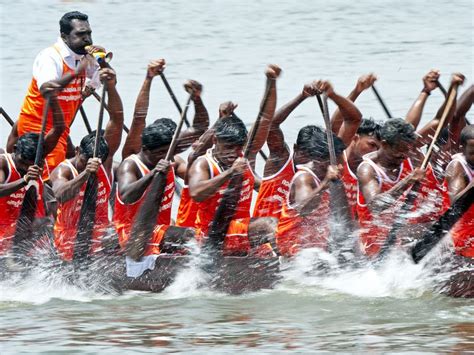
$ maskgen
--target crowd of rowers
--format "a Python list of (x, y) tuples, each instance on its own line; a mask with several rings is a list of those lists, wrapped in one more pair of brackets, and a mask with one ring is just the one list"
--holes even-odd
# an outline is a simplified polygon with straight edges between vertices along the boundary
[[(236, 104), (227, 101), (219, 106), (219, 116), (211, 126), (208, 112), (203, 102), (201, 83), (191, 80), (184, 85), (194, 106), (194, 117), (190, 126), (179, 133), (176, 149), (171, 157), (166, 157), (178, 124), (167, 118), (147, 120), (151, 84), (165, 69), (165, 59), (152, 60), (148, 65), (144, 81), (137, 98), (132, 122), (121, 152), (122, 160), (119, 165), (113, 160), (122, 143), (124, 120), (122, 102), (116, 86), (116, 71), (108, 64), (99, 66), (90, 53), (103, 50), (96, 46), (80, 52), (81, 62), (72, 70), (62, 56), (60, 75), (49, 81), (35, 72), (17, 121), (11, 131), (6, 149), (0, 156), (0, 254), (7, 254), (36, 234), (18, 237), (18, 226), (29, 186), (37, 186), (36, 221), (50, 221), (56, 254), (66, 262), (74, 261), (80, 223), (91, 223), (80, 216), (86, 202), (85, 191), (90, 176), (96, 176), (97, 194), (92, 203), (93, 228), (87, 246), (89, 255), (101, 255), (116, 242), (115, 252), (137, 262), (164, 253), (189, 254), (187, 243), (194, 238), (200, 246), (205, 245), (213, 225), (218, 224), (216, 211), (224, 205), (231, 217), (219, 247), (223, 256), (292, 257), (304, 248), (331, 249), (330, 224), (332, 183), (341, 181), (357, 236), (356, 251), (369, 259), (377, 256), (401, 211), (400, 206), (408, 202), (403, 229), (398, 234), (398, 245), (406, 243), (422, 229), (432, 224), (474, 183), (474, 126), (467, 123), (466, 117), (474, 98), (473, 85), (451, 104), (447, 98), (464, 80), (463, 74), (453, 74), (447, 96), (437, 114), (421, 128), (420, 123), (424, 107), (432, 92), (438, 88), (440, 72), (432, 69), (422, 79), (421, 91), (404, 119), (391, 118), (382, 123), (363, 118), (354, 101), (377, 80), (373, 74), (361, 76), (347, 98), (336, 92), (329, 80), (317, 80), (305, 85), (295, 98), (277, 109), (277, 82), (281, 69), (273, 64), (265, 69), (266, 84), (260, 108), (255, 110), (258, 121), (250, 133), (236, 112)], [(85, 88), (86, 77), (92, 77), (95, 70), (107, 91), (107, 107), (109, 118), (104, 131), (97, 135), (95, 131), (82, 138), (75, 148), (69, 136), (70, 127), (81, 104), (92, 91)], [(331, 118), (336, 163), (331, 165), (327, 131), (316, 125), (308, 125), (301, 128), (294, 143), (287, 143), (281, 126), (304, 100), (316, 95), (326, 95), (337, 107)], [(463, 258), (474, 258), (474, 210), (472, 205), (451, 230), (453, 250)], [(149, 226), (141, 226), (140, 214), (146, 214), (149, 193), (161, 196), (151, 233), (132, 232)], [(429, 144), (446, 109), (447, 117), (429, 164), (423, 167), (424, 149)], [(42, 118), (45, 111), (47, 115), (44, 144), (44, 164), (35, 164)], [(72, 50), (71, 34), (65, 34), (54, 47), (47, 49), (50, 56)], [(238, 200), (226, 206), (226, 188), (235, 177), (239, 177)], [(176, 220), (172, 219), (172, 207), (178, 177), (184, 181)], [(261, 177), (256, 171), (256, 156), (266, 143), (269, 153)], [(167, 177), (157, 190), (149, 188), (158, 176)], [(73, 18), (71, 28), (76, 30), (82, 20)], [(418, 185), (414, 198), (407, 197), (414, 184)], [(255, 193), (257, 199), (252, 212), (251, 205)], [(190, 151), (185, 159), (181, 156), (189, 147)]]

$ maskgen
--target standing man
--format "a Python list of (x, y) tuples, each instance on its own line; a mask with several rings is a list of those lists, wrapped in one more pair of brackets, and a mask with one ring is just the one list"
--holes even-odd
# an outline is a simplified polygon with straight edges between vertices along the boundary
[[(66, 128), (57, 145), (46, 157), (47, 163), (45, 167), (45, 178), (60, 163), (65, 159), (70, 126), (77, 110), (82, 101), (82, 92), (87, 79), (91, 79), (89, 85), (94, 88), (98, 88), (99, 82), (97, 73), (98, 65), (88, 54), (104, 50), (99, 47), (91, 47), (86, 51), (86, 46), (92, 46), (91, 29), (88, 20), (88, 15), (75, 11), (64, 14), (60, 21), (60, 37), (54, 45), (41, 51), (36, 58), (33, 67), (33, 76), (24, 101), (21, 110), (17, 124), (17, 132), (11, 132), (20, 136), (28, 132), (39, 132), (41, 128), (41, 121), (42, 113), (45, 103), (44, 95), (47, 90), (54, 89), (60, 92), (56, 98), (63, 113)], [(47, 119), (46, 134), (50, 131), (53, 125), (51, 111)], [(14, 148), (10, 145), (7, 150), (11, 152)]]

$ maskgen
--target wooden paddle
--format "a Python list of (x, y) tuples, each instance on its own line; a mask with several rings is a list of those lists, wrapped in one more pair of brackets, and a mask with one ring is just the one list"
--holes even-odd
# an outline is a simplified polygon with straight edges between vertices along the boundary
[[(338, 240), (346, 236), (352, 232), (354, 228), (351, 212), (345, 191), (344, 184), (341, 180), (332, 181), (329, 188), (330, 190), (330, 202), (329, 200), (330, 209), (333, 220), (340, 223), (343, 227), (335, 232), (339, 235), (332, 235), (331, 240), (335, 241), (334, 245), (328, 244), (329, 249), (338, 250), (339, 246)], [(330, 162), (331, 165), (339, 165), (335, 151), (334, 141), (329, 112), (328, 107), (328, 100), (327, 95), (323, 95), (322, 100), (320, 95), (318, 93), (316, 96), (324, 119), (327, 137)]]
[[(167, 90), (179, 113), (181, 116), (183, 112), (183, 111), (178, 100), (177, 99), (163, 72), (160, 73), (161, 80), (162, 78), (163, 83)], [(187, 128), (191, 127), (190, 126), (190, 124), (185, 115), (184, 117), (184, 121), (186, 125)]]
[(419, 263), (438, 243), (470, 207), (474, 200), (474, 186), (471, 186), (468, 190), (453, 203), (450, 207), (430, 228), (415, 244), (410, 253), (415, 263)]
[[(74, 248), (73, 261), (81, 264), (88, 259), (89, 251), (91, 246), (94, 229), (96, 213), (96, 205), (98, 188), (97, 179), (97, 174), (90, 174), (86, 183), (80, 215), (77, 227), (77, 231)], [(93, 158), (97, 158), (99, 152), (100, 140), (102, 137), (102, 129), (106, 95), (107, 93), (107, 82), (103, 81), (103, 89), (94, 145)]]
[(374, 84), (371, 87), (377, 99), (382, 107), (388, 118), (392, 118), (393, 117), (391, 113), (379, 93)]
[[(92, 88), (91, 92), (93, 97), (101, 104), (102, 104), (102, 100), (100, 96)], [(127, 134), (129, 133), (129, 129), (124, 123), (123, 128), (123, 129)], [(104, 107), (106, 111), (110, 114), (110, 112), (107, 104), (105, 103), (104, 102)]]
[[(409, 212), (416, 197), (421, 184), (417, 182), (408, 190), (406, 199), (398, 212), (393, 215), (398, 216), (395, 221), (393, 226), (383, 244), (377, 257), (380, 260), (386, 256), (391, 247), (395, 244), (399, 230), (406, 225), (407, 221), (405, 216)], [(455, 101), (459, 84), (454, 84), (447, 99), (446, 105), (441, 117), (434, 135), (420, 168), (424, 170), (426, 169), (432, 154), (432, 153), (450, 110)]]
[[(214, 217), (209, 228), (208, 237), (203, 249), (205, 249), (213, 259), (221, 254), (223, 243), (231, 222), (234, 216), (240, 198), (243, 180), (243, 174), (235, 174), (230, 179), (226, 189), (214, 215)], [(243, 158), (248, 159), (253, 144), (264, 112), (268, 103), (271, 88), (271, 84), (267, 82), (264, 99), (260, 109), (259, 114), (247, 137), (247, 140), (243, 152)]]
[[(126, 247), (127, 255), (135, 260), (139, 260), (142, 256), (148, 242), (152, 236), (156, 226), (156, 222), (162, 202), (164, 196), (168, 173), (168, 169), (166, 172), (162, 172), (155, 174), (145, 195), (144, 201), (140, 207), (133, 223), (129, 239)], [(170, 161), (174, 157), (179, 138), (186, 115), (189, 108), (192, 97), (192, 93), (189, 94), (184, 111), (182, 111), (180, 120), (175, 131), (166, 155), (164, 159)]]
[[(34, 220), (37, 208), (38, 196), (39, 191), (38, 190), (34, 183), (30, 183), (24, 188), (26, 189), (19, 216), (17, 220), (14, 238), (13, 239), (13, 248), (17, 251), (20, 244), (22, 242), (32, 235), (32, 224)], [(41, 167), (44, 161), (44, 146), (46, 126), (50, 103), (50, 99), (48, 96), (45, 100), (43, 111), (41, 130), (39, 134), (34, 164)]]
[(11, 126), (15, 125), (13, 120), (6, 112), (1, 106), (0, 108), (0, 114), (2, 114), (6, 120), (10, 125)]

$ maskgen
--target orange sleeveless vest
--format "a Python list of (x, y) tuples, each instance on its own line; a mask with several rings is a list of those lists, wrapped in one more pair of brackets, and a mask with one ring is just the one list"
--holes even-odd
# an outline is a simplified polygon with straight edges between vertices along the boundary
[(262, 178), (262, 180), (257, 197), (255, 206), (254, 208), (253, 217), (274, 217), (279, 218), (281, 213), (282, 207), (286, 198), (289, 193), (290, 183), (295, 174), (294, 161), (293, 163), (292, 153), (290, 153), (290, 157), (283, 167), (275, 174), (271, 176)]
[(447, 185), (446, 181), (439, 182), (431, 164), (428, 164), (426, 171), (425, 179), (421, 183), (420, 189), (418, 191), (418, 195), (414, 203), (415, 216), (408, 221), (412, 224), (427, 223), (437, 220), (449, 207), (450, 203)]
[[(222, 185), (218, 192), (206, 200), (198, 203), (198, 209), (195, 226), (197, 230), (196, 233), (198, 240), (208, 234), (209, 227), (213, 220), (216, 211), (222, 198), (228, 184), (228, 181)], [(250, 167), (249, 167), (244, 171), (243, 178), (243, 183), (239, 201), (233, 219), (240, 219), (250, 217), (250, 207), (255, 179)], [(209, 165), (210, 177), (212, 178), (223, 172), (218, 163), (214, 158), (212, 153), (213, 151), (211, 147), (204, 156)]]
[[(57, 98), (63, 114), (66, 128), (52, 152), (46, 158), (47, 166), (44, 172), (51, 171), (65, 159), (67, 147), (67, 139), (74, 116), (82, 100), (81, 94), (85, 79), (85, 74), (83, 73), (70, 82), (58, 95)], [(33, 78), (29, 86), (28, 91), (23, 103), (17, 124), (18, 135), (20, 136), (30, 132), (40, 133), (41, 129), (41, 123), (45, 101), (40, 92), (35, 78)], [(53, 128), (52, 113), (49, 109), (46, 127), (46, 134)], [(68, 67), (63, 59), (63, 75), (69, 73), (74, 74), (74, 70)], [(58, 48), (54, 46), (55, 50), (59, 52)]]
[[(320, 205), (310, 215), (302, 216), (292, 207), (289, 201), (289, 193), (286, 197), (284, 201), (276, 235), (277, 244), (281, 254), (285, 256), (291, 256), (296, 254), (300, 248), (307, 248), (316, 247), (326, 249), (329, 235), (329, 218), (330, 214), (329, 203), (329, 191), (324, 191), (321, 196)], [(310, 174), (318, 187), (321, 183), (320, 179), (308, 168), (304, 166), (297, 166), (297, 171), (290, 183), (290, 189), (296, 178), (303, 174)]]
[[(453, 240), (456, 253), (465, 257), (474, 258), (474, 204), (471, 204), (470, 208), (465, 213), (452, 228), (450, 233)], [(450, 164), (454, 161), (458, 161), (463, 167), (470, 183), (474, 178), (474, 170), (470, 167), (461, 153), (457, 154), (453, 155), (453, 159)]]
[(358, 181), (356, 176), (350, 167), (347, 158), (346, 151), (344, 151), (344, 155), (343, 172), (341, 180), (343, 182), (349, 207), (351, 211), (352, 218), (357, 221), (357, 193)]
[[(72, 261), (74, 250), (74, 245), (77, 233), (77, 229), (84, 197), (86, 186), (85, 182), (81, 188), (78, 195), (70, 200), (63, 203), (58, 202), (57, 215), (56, 221), (54, 227), (54, 243), (59, 255), (66, 261)], [(104, 167), (101, 165), (97, 173), (98, 185), (94, 231), (92, 236), (91, 253), (95, 253), (101, 249), (101, 240), (103, 236), (110, 224), (108, 213), (108, 205), (111, 188), (111, 181)], [(66, 160), (59, 165), (65, 165), (70, 169), (74, 178), (78, 177), (78, 172), (69, 160)]]
[(193, 200), (190, 195), (189, 188), (186, 184), (182, 189), (180, 202), (177, 214), (176, 222), (176, 226), (183, 227), (188, 227), (195, 228), (195, 223), (198, 207), (198, 203)]
[[(113, 220), (119, 237), (119, 242), (122, 248), (126, 246), (134, 219), (139, 210), (140, 207), (144, 200), (144, 196), (148, 191), (148, 187), (142, 196), (136, 202), (129, 204), (124, 203), (121, 198), (119, 193), (119, 189), (117, 188)], [(167, 180), (163, 198), (156, 221), (157, 228), (155, 230), (156, 234), (160, 231), (163, 232), (163, 225), (168, 226), (171, 224), (171, 213), (175, 187), (175, 174), (174, 169), (170, 169), (167, 176)], [(150, 172), (150, 169), (140, 160), (138, 156), (134, 154), (126, 158), (133, 160), (138, 167), (143, 177)], [(153, 241), (155, 238), (150, 241), (144, 255), (159, 254), (159, 251), (154, 251), (148, 249), (153, 246), (150, 244), (160, 244)]]
[[(11, 249), (16, 228), (17, 219), (19, 218), (26, 191), (26, 186), (18, 190), (8, 196), (0, 197), (0, 255), (4, 254)], [(5, 184), (14, 182), (22, 178), (16, 168), (11, 154), (5, 153), (3, 155), (7, 162), (9, 174), (5, 182)], [(38, 193), (37, 198), (37, 203), (36, 218), (44, 217), (45, 215), (43, 196), (43, 183), (41, 179), (37, 183), (37, 189)]]
[[(405, 199), (405, 193), (388, 209), (384, 211), (383, 215), (373, 215), (366, 203), (363, 195), (359, 188), (357, 198), (357, 211), (360, 225), (359, 236), (360, 249), (365, 255), (372, 256), (376, 255), (380, 250), (393, 225), (394, 219), (394, 213), (400, 210), (401, 205)], [(372, 166), (376, 172), (379, 185), (381, 189), (381, 193), (388, 191), (400, 181), (412, 172), (413, 168), (409, 159), (405, 159), (401, 164), (399, 174), (396, 180), (391, 180), (380, 167), (369, 158), (365, 158), (361, 164), (368, 164)]]

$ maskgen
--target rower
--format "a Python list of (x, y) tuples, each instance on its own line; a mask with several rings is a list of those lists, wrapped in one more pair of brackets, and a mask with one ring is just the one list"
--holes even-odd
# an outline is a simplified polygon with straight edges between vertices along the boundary
[[(34, 165), (39, 136), (37, 133), (26, 133), (19, 137), (13, 147), (13, 153), (4, 153), (0, 155), (0, 254), (4, 254), (12, 248), (17, 222), (20, 214), (27, 187), (31, 184), (37, 185), (37, 202), (36, 217), (40, 218), (45, 216), (45, 211), (43, 191), (42, 167)], [(45, 136), (44, 147), (44, 156), (53, 151), (65, 128), (62, 111), (57, 99), (56, 90), (47, 90), (43, 93), (50, 98), (50, 107), (52, 112), (53, 126)]]
[[(43, 92), (49, 88), (63, 90), (57, 97), (58, 101), (64, 116), (66, 127), (57, 145), (47, 156), (47, 163), (44, 170), (44, 179), (48, 178), (48, 174), (66, 158), (67, 140), (70, 130), (70, 126), (77, 110), (82, 101), (81, 93), (87, 80), (89, 86), (96, 88), (99, 84), (97, 72), (99, 66), (90, 54), (105, 49), (92, 45), (91, 31), (87, 15), (75, 11), (64, 14), (60, 21), (60, 37), (54, 45), (41, 51), (35, 59), (33, 67), (33, 78), (28, 89), (17, 123), (11, 134), (20, 136), (28, 132), (39, 132), (41, 128), (41, 119), (44, 103)], [(51, 112), (47, 120), (46, 133), (52, 128)], [(6, 149), (12, 152), (12, 143)], [(88, 52), (84, 47), (91, 46)]]
[[(299, 131), (296, 143), (294, 147), (293, 161), (296, 166), (296, 172), (289, 185), (289, 192), (284, 201), (277, 231), (277, 244), (281, 254), (288, 257), (295, 255), (303, 248), (317, 247), (324, 250), (328, 249), (330, 207), (329, 204), (330, 194), (328, 190), (330, 182), (340, 179), (342, 175), (342, 165), (329, 165), (329, 151), (326, 131), (317, 126), (310, 125), (304, 127)], [(334, 146), (336, 155), (339, 161), (342, 162), (342, 153), (345, 147), (341, 139), (334, 135)]]
[[(452, 160), (447, 167), (446, 176), (450, 198), (452, 203), (474, 184), (474, 125), (467, 125), (461, 132), (460, 140), (462, 153), (454, 154)], [(471, 200), (471, 204), (469, 208), (455, 225), (451, 231), (451, 237), (452, 237), (456, 254), (469, 258), (474, 258), (474, 205)]]
[[(272, 248), (260, 248), (272, 238), (275, 230), (275, 221), (260, 218), (250, 219), (250, 208), (252, 197), (252, 192), (256, 184), (256, 178), (253, 172), (255, 165), (256, 155), (266, 141), (270, 124), (275, 110), (276, 102), (276, 80), (280, 73), (281, 69), (275, 65), (269, 65), (266, 70), (267, 84), (267, 90), (262, 100), (261, 110), (258, 117), (259, 121), (253, 142), (248, 142), (248, 133), (244, 123), (233, 112), (230, 116), (219, 119), (214, 127), (215, 134), (213, 138), (214, 146), (194, 162), (189, 171), (189, 191), (191, 196), (198, 204), (198, 210), (195, 223), (198, 242), (206, 242), (210, 228), (220, 203), (226, 203), (226, 201), (221, 201), (230, 181), (239, 174), (243, 175), (240, 193), (231, 222), (224, 237), (222, 255), (247, 255), (251, 253), (267, 253), (267, 249), (272, 255)], [(242, 156), (246, 142), (250, 145), (247, 159)]]
[(185, 228), (178, 227), (171, 225), (171, 213), (175, 187), (175, 176), (183, 178), (187, 168), (184, 160), (177, 155), (188, 148), (192, 143), (202, 135), (208, 126), (208, 119), (207, 112), (203, 113), (201, 96), (202, 86), (198, 82), (191, 80), (186, 83), (185, 88), (188, 92), (192, 92), (192, 97), (195, 107), (195, 116), (191, 127), (180, 133), (176, 152), (172, 162), (164, 160), (177, 126), (170, 118), (161, 118), (156, 120), (151, 124), (145, 127), (152, 79), (163, 71), (166, 63), (163, 59), (151, 61), (147, 68), (147, 74), (136, 102), (134, 116), (122, 153), (124, 159), (117, 170), (117, 189), (113, 221), (118, 232), (120, 245), (125, 251), (130, 235), (133, 222), (138, 212), (154, 176), (158, 173), (168, 171), (166, 183), (161, 206), (157, 217), (154, 233), (144, 250), (136, 250), (128, 251), (127, 255), (133, 260), (138, 261), (144, 256), (157, 255), (161, 253), (185, 252), (182, 246), (194, 232)]
[(94, 159), (93, 155), (96, 132), (92, 132), (82, 139), (79, 146), (75, 148), (75, 156), (60, 163), (53, 171), (51, 175), (52, 188), (58, 203), (56, 221), (54, 227), (54, 243), (59, 256), (67, 262), (73, 259), (76, 238), (79, 228), (81, 208), (84, 203), (84, 195), (87, 181), (91, 174), (96, 174), (98, 187), (95, 211), (95, 217), (90, 254), (95, 254), (103, 249), (103, 240), (110, 227), (108, 212), (108, 206), (113, 180), (113, 157), (121, 142), (123, 122), (123, 107), (121, 99), (116, 89), (116, 75), (114, 70), (110, 68), (100, 69), (100, 79), (107, 83), (108, 103), (110, 119), (103, 134), (99, 140), (98, 156)]
[(279, 218), (283, 204), (288, 194), (290, 183), (296, 171), (295, 167), (294, 154), (285, 142), (284, 134), (280, 126), (287, 118), (293, 110), (307, 98), (316, 95), (318, 91), (317, 87), (321, 87), (334, 102), (342, 113), (343, 121), (343, 127), (339, 136), (344, 141), (349, 143), (358, 129), (361, 119), (361, 114), (352, 102), (334, 92), (332, 85), (327, 81), (315, 81), (310, 84), (306, 84), (300, 94), (277, 111), (271, 125), (267, 141), (270, 153), (269, 158), (265, 164), (262, 182), (257, 198), (254, 211), (254, 217), (264, 217), (268, 216), (272, 217)]
[[(345, 137), (344, 143), (346, 144), (347, 148), (344, 152), (343, 166), (344, 168), (341, 179), (344, 184), (347, 199), (353, 219), (357, 221), (357, 179), (356, 172), (357, 168), (362, 161), (363, 156), (378, 149), (380, 145), (380, 138), (379, 133), (380, 129), (380, 125), (372, 119), (363, 118), (353, 137), (349, 136), (353, 130), (347, 132), (350, 127), (342, 114), (341, 110), (337, 108), (331, 118), (332, 131), (340, 137)], [(373, 86), (377, 78), (373, 73), (360, 76), (354, 88), (346, 98), (354, 103), (361, 93)]]
[[(192, 144), (190, 152), (187, 159), (187, 167), (184, 180), (184, 185), (182, 191), (176, 219), (176, 226), (195, 228), (195, 224), (198, 208), (198, 203), (191, 198), (188, 185), (189, 179), (189, 172), (190, 168), (196, 159), (205, 154), (208, 149), (212, 147), (212, 140), (214, 136), (214, 126), (209, 129), (196, 141)], [(237, 105), (230, 101), (222, 103), (219, 107), (219, 115), (218, 119), (222, 119), (224, 117), (232, 116)]]

